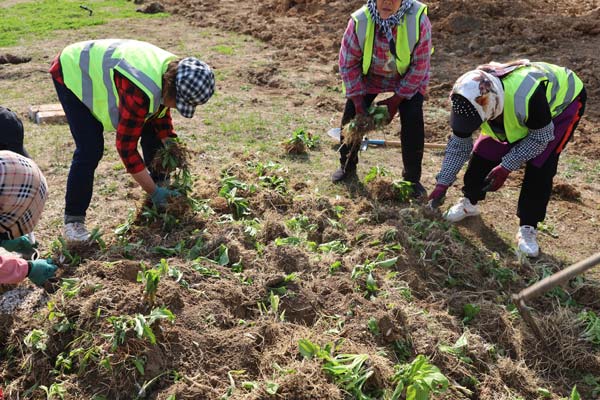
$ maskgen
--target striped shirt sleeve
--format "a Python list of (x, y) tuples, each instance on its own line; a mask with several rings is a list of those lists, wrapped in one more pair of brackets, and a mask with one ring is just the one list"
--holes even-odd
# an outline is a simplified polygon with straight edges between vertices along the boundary
[(362, 52), (358, 38), (355, 29), (355, 23), (354, 19), (350, 18), (347, 27), (343, 36), (339, 56), (339, 69), (345, 88), (347, 97), (351, 97), (366, 94), (366, 86), (363, 79), (362, 68)]

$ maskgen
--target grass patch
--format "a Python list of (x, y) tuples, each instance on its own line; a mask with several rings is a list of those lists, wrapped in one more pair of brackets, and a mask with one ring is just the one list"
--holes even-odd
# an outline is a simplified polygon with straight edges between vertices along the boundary
[(156, 14), (145, 14), (136, 12), (136, 6), (132, 3), (119, 0), (105, 0), (87, 1), (86, 6), (93, 11), (91, 17), (87, 10), (80, 8), (80, 2), (72, 0), (59, 1), (49, 0), (19, 3), (2, 9), (3, 16), (0, 20), (0, 47), (7, 47), (26, 43), (50, 37), (52, 32), (65, 29), (78, 29), (83, 27), (106, 24), (111, 20), (123, 18), (160, 18), (168, 15), (164, 13)]

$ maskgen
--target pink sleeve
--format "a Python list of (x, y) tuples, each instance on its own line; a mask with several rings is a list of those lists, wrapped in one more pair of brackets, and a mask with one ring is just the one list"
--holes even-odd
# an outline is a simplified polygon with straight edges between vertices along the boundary
[(0, 284), (12, 284), (19, 283), (27, 277), (28, 269), (28, 265), (27, 261), (21, 258), (9, 256), (0, 256)]
[(343, 37), (339, 55), (339, 70), (345, 87), (346, 97), (350, 97), (358, 95), (366, 95), (366, 86), (363, 79), (362, 68), (362, 52), (358, 38), (355, 32), (355, 22), (351, 17)]

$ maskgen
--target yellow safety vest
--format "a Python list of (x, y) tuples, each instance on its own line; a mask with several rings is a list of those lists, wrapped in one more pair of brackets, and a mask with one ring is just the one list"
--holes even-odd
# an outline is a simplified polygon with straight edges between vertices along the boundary
[(535, 62), (530, 65), (518, 68), (501, 78), (505, 90), (503, 118), (505, 137), (493, 131), (488, 122), (484, 122), (481, 127), (482, 133), (500, 141), (506, 141), (513, 143), (524, 138), (529, 133), (526, 124), (529, 114), (529, 101), (534, 92), (542, 82), (547, 82), (546, 95), (553, 119), (566, 109), (580, 93), (584, 84), (574, 72), (566, 68), (543, 62)]
[[(420, 37), (420, 20), (423, 13), (427, 14), (427, 6), (417, 1), (416, 0), (408, 11), (403, 15), (401, 23), (397, 27), (396, 47), (397, 51), (397, 55), (396, 64), (398, 72), (403, 75), (410, 65), (412, 53)], [(365, 76), (368, 72), (372, 61), (375, 30), (375, 25), (367, 7), (366, 5), (353, 13), (352, 16), (355, 22), (355, 30), (363, 53), (362, 72)]]
[[(119, 105), (119, 98), (114, 81), (114, 72), (118, 71), (146, 94), (150, 101), (149, 113), (146, 118), (150, 117), (158, 111), (162, 101), (162, 78), (169, 64), (176, 56), (149, 43), (132, 40), (124, 40), (106, 39), (81, 42), (67, 46), (60, 55), (60, 61), (65, 85), (89, 108), (92, 113), (103, 125), (105, 130), (113, 130), (117, 128), (119, 117), (118, 109)], [(165, 107), (158, 117), (163, 116), (167, 112)]]

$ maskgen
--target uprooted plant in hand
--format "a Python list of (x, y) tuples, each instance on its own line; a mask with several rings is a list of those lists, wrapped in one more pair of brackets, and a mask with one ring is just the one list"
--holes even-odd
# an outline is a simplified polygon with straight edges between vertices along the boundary
[(344, 143), (352, 149), (355, 145), (357, 150), (361, 143), (365, 134), (374, 130), (381, 129), (390, 122), (387, 107), (383, 106), (371, 106), (368, 110), (367, 114), (358, 114), (348, 123), (343, 128)]

